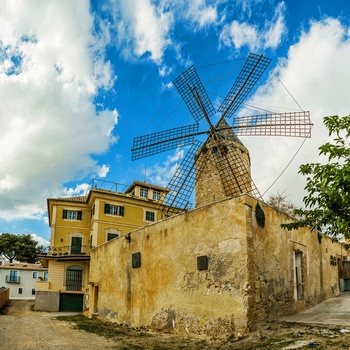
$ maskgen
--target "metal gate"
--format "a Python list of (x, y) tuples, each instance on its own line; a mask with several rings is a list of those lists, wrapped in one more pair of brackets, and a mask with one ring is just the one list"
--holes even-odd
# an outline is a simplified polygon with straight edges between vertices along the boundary
[(60, 296), (60, 306), (59, 311), (68, 312), (82, 312), (83, 310), (83, 299), (84, 295), (82, 294), (75, 294), (61, 293)]

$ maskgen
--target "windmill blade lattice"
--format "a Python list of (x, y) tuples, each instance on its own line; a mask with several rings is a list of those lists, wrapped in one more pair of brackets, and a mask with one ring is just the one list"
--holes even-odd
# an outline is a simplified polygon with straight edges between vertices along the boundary
[(243, 136), (277, 136), (300, 137), (309, 137), (312, 125), (313, 125), (310, 118), (310, 112), (306, 111), (301, 112), (297, 112), (277, 113), (242, 117), (234, 119), (232, 126), (235, 131), (236, 135)]
[(190, 125), (176, 128), (169, 130), (146, 135), (134, 138), (133, 146), (132, 151), (132, 160), (136, 160), (142, 158), (148, 157), (158, 153), (170, 150), (180, 147), (192, 144), (194, 140), (194, 137), (198, 132), (199, 125), (197, 124)]
[(204, 116), (210, 117), (216, 113), (211, 101), (208, 96), (206, 91), (200, 79), (194, 66), (192, 66), (184, 72), (179, 76), (173, 82), (179, 93), (183, 99), (188, 109), (194, 118), (198, 123)]
[(221, 112), (223, 117), (231, 117), (242, 103), (255, 85), (261, 76), (264, 72), (271, 61), (272, 60), (261, 55), (257, 55), (251, 53), (248, 58), (241, 71), (238, 77), (224, 100), (219, 108), (218, 112)]
[(198, 169), (196, 169), (196, 165), (194, 159), (198, 150), (202, 145), (203, 143), (197, 140), (195, 140), (189, 150), (186, 154), (181, 163), (177, 168), (174, 175), (171, 180), (167, 186), (170, 190), (165, 199), (164, 203), (167, 207), (164, 208), (164, 212), (167, 213), (172, 207), (181, 208), (185, 209), (190, 206), (190, 197), (193, 191), (194, 186)]

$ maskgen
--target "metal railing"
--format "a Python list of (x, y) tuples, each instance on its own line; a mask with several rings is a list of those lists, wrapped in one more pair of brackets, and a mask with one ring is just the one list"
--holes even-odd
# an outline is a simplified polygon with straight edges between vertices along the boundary
[(6, 283), (20, 283), (20, 276), (16, 276), (6, 275), (6, 280), (5, 278)]
[(81, 245), (73, 246), (75, 245), (71, 246), (51, 247), (46, 247), (42, 253), (41, 255), (56, 256), (84, 256), (89, 255), (90, 249), (90, 247), (86, 245)]

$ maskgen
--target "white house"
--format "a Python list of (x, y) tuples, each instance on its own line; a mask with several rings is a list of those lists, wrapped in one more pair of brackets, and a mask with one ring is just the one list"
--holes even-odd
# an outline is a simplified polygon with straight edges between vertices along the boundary
[(38, 280), (48, 280), (48, 269), (43, 267), (39, 264), (19, 263), (9, 263), (8, 262), (0, 264), (0, 287), (5, 287), (10, 289), (10, 299), (23, 299), (34, 300), (36, 296), (36, 285)]

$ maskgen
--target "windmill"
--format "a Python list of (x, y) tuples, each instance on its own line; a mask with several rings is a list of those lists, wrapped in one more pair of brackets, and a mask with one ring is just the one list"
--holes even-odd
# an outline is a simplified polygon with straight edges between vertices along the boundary
[[(248, 57), (236, 80), (218, 110), (221, 115), (218, 122), (214, 125), (212, 121), (213, 115), (217, 113), (200, 79), (194, 66), (192, 66), (176, 78), (173, 82), (195, 121), (193, 125), (188, 125), (146, 135), (134, 138), (132, 153), (132, 161), (181, 147), (190, 146), (187, 153), (167, 186), (170, 190), (163, 203), (165, 212), (169, 208), (187, 209), (194, 187), (196, 187), (196, 207), (219, 199), (247, 193), (257, 198), (262, 199), (251, 177), (249, 152), (238, 137), (240, 135), (310, 137), (312, 124), (309, 112), (304, 111), (300, 112), (277, 113), (240, 117), (235, 117), (231, 126), (227, 122), (226, 118), (231, 118), (253, 88), (271, 61), (269, 58), (251, 53)], [(209, 127), (203, 131), (199, 131), (199, 122), (204, 119)], [(205, 143), (195, 138), (200, 135), (208, 135)]]

